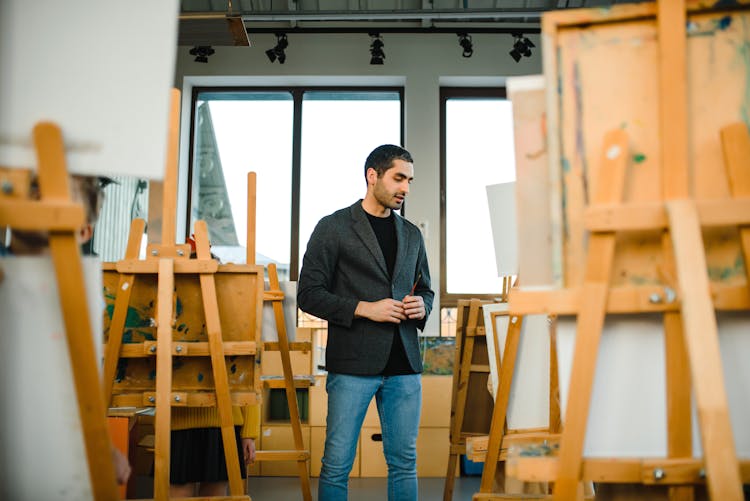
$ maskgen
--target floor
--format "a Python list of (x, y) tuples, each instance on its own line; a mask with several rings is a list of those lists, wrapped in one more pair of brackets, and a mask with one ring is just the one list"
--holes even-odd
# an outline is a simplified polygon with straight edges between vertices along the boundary
[[(252, 501), (303, 501), (299, 477), (259, 477), (251, 476), (248, 485), (249, 494)], [(349, 499), (355, 501), (387, 501), (387, 482), (385, 478), (350, 478)], [(481, 476), (462, 476), (455, 479), (453, 501), (471, 501), (474, 493), (478, 492)], [(443, 500), (444, 478), (419, 478), (419, 501), (432, 501)], [(135, 481), (135, 498), (146, 499), (153, 497), (153, 477), (147, 476), (136, 476)], [(311, 478), (311, 489), (313, 501), (317, 501), (317, 478)]]
[[(300, 482), (298, 477), (251, 477), (249, 483), (249, 495), (253, 501), (293, 501), (302, 500)], [(349, 499), (359, 501), (385, 501), (387, 497), (386, 478), (351, 478), (350, 482)], [(455, 478), (453, 501), (471, 501), (473, 494), (478, 492), (481, 476), (467, 476)], [(443, 499), (444, 478), (419, 478), (419, 501), (434, 501)], [(317, 478), (311, 478), (312, 499), (316, 501)]]

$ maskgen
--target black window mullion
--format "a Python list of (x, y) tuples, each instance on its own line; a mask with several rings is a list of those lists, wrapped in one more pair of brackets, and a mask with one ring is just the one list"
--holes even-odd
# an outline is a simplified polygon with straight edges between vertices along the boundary
[(302, 104), (304, 93), (304, 89), (293, 89), (292, 93), (294, 100), (293, 127), (292, 181), (291, 239), (291, 247), (289, 268), (290, 280), (295, 281), (298, 279), (299, 269), (299, 236), (301, 185), (301, 153), (302, 131)]

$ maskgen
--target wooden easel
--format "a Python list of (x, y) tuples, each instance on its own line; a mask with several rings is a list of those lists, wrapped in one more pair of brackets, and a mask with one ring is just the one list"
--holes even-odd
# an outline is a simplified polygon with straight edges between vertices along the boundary
[[(480, 490), (473, 497), (474, 501), (497, 499), (529, 499), (537, 495), (527, 496), (521, 493), (498, 493), (493, 490), (495, 484), (498, 461), (506, 461), (509, 447), (546, 443), (551, 446), (559, 441), (561, 426), (559, 399), (559, 388), (557, 374), (557, 360), (555, 342), (554, 321), (550, 326), (550, 369), (549, 406), (549, 428), (542, 430), (508, 430), (506, 421), (510, 394), (513, 382), (523, 323), (523, 317), (510, 315), (502, 360), (498, 359), (499, 365), (498, 389), (496, 394), (489, 434), (487, 437), (479, 437), (471, 442), (473, 460), (484, 461)], [(494, 334), (495, 353), (500, 354), (498, 336)], [(494, 316), (501, 315), (495, 311), (492, 315), (492, 330), (495, 326)]]
[[(284, 294), (280, 287), (276, 265), (272, 263), (268, 265), (269, 290), (263, 292), (263, 300), (272, 302), (276, 327), (278, 342), (263, 342), (262, 351), (279, 351), (283, 370), (283, 378), (280, 382), (285, 389), (290, 416), (290, 423), (296, 450), (256, 450), (256, 461), (296, 461), (300, 480), (303, 499), (307, 501), (312, 500), (311, 493), (308, 462), (310, 458), (310, 451), (305, 449), (302, 434), (301, 422), (296, 393), (296, 387), (310, 386), (309, 380), (303, 379), (295, 379), (292, 369), (289, 350), (311, 350), (310, 343), (289, 343), (283, 309)], [(248, 235), (255, 234), (256, 213), (255, 208), (256, 174), (252, 171), (248, 176)], [(255, 248), (253, 239), (252, 248), (248, 241), (246, 263), (255, 263)], [(269, 381), (263, 382), (270, 387), (279, 387)]]
[[(511, 312), (518, 314), (546, 312), (577, 315), (577, 332), (569, 395), (559, 457), (520, 458), (514, 466), (519, 478), (555, 481), (554, 500), (567, 500), (581, 497), (576, 488), (581, 479), (603, 482), (668, 485), (670, 499), (693, 499), (693, 486), (706, 482), (712, 500), (742, 500), (742, 479), (748, 480), (748, 462), (738, 461), (732, 434), (714, 310), (725, 309), (749, 309), (750, 249), (746, 228), (750, 222), (748, 161), (750, 157), (750, 140), (745, 124), (734, 124), (720, 130), (726, 172), (712, 172), (715, 177), (728, 180), (731, 196), (721, 199), (698, 199), (689, 192), (687, 127), (686, 14), (684, 2), (660, 1), (657, 5), (641, 4), (607, 12), (579, 11), (574, 19), (562, 20), (549, 15), (543, 21), (545, 32), (553, 32), (561, 25), (589, 26), (606, 18), (606, 23), (656, 18), (659, 59), (660, 97), (659, 115), (663, 189), (659, 202), (623, 203), (630, 158), (629, 136), (622, 128), (610, 131), (603, 140), (595, 193), (584, 220), (589, 236), (581, 287), (547, 293), (524, 291), (511, 292)], [(663, 312), (666, 345), (668, 457), (652, 459), (583, 459), (583, 448), (598, 350), (606, 313)], [(673, 299), (662, 286), (613, 286), (613, 264), (623, 249), (615, 248), (617, 232), (660, 229), (664, 271), (670, 289), (678, 291)], [(709, 282), (702, 229), (713, 226), (739, 226), (740, 245), (745, 264), (745, 284), (718, 286)], [(703, 460), (692, 458), (690, 403), (691, 382), (696, 400), (704, 454)], [(544, 70), (557, 78), (554, 62)], [(701, 6), (692, 2), (688, 9), (701, 10)], [(557, 126), (554, 115), (551, 128)], [(554, 51), (552, 39), (548, 49)]]
[[(115, 406), (156, 406), (154, 477), (154, 500), (169, 500), (169, 485), (171, 406), (217, 406), (229, 482), (230, 497), (217, 499), (249, 500), (241, 478), (231, 407), (259, 403), (260, 378), (254, 364), (259, 340), (263, 290), (263, 268), (255, 265), (220, 265), (211, 257), (206, 224), (202, 220), (195, 223), (196, 259), (190, 259), (190, 244), (175, 244), (175, 219), (177, 176), (177, 145), (179, 133), (179, 91), (173, 90), (172, 97), (167, 164), (164, 188), (162, 243), (148, 245), (146, 261), (139, 260), (137, 255), (145, 222), (136, 220), (132, 223), (125, 259), (115, 265), (120, 278), (116, 290), (104, 365), (104, 397)], [(141, 276), (147, 289), (156, 285), (157, 293), (155, 309), (156, 341), (146, 339), (142, 342), (122, 343), (132, 294), (136, 286), (135, 275)], [(175, 325), (184, 301), (201, 298), (203, 312), (190, 312), (198, 323), (190, 327), (207, 336), (207, 342), (190, 339), (174, 341), (173, 330), (186, 334), (185, 324)], [(118, 367), (125, 359), (129, 365), (144, 361), (145, 376), (121, 378), (117, 375)], [(173, 358), (176, 354), (183, 358), (181, 365), (195, 364), (198, 371), (178, 376)], [(230, 373), (239, 372), (249, 380), (242, 384), (235, 381), (230, 389)], [(229, 372), (225, 356), (236, 357)], [(197, 276), (199, 283), (197, 292), (190, 284)], [(151, 365), (155, 356), (155, 392)], [(220, 291), (225, 300), (220, 305), (217, 299)], [(239, 336), (242, 340), (228, 341), (229, 336)], [(105, 276), (112, 267), (105, 265)]]
[(40, 184), (41, 200), (28, 199), (31, 171), (0, 168), (0, 182), (3, 188), (0, 194), (0, 224), (23, 230), (49, 231), (49, 245), (56, 272), (57, 284), (75, 387), (93, 497), (97, 500), (114, 500), (119, 498), (112, 459), (111, 445), (106, 418), (106, 408), (99, 389), (99, 373), (86, 296), (80, 252), (76, 235), (85, 220), (83, 208), (78, 204), (72, 202), (69, 175), (66, 167), (64, 143), (60, 127), (51, 123), (39, 123), (34, 127), (33, 138), (38, 160), (37, 172)]
[[(493, 398), (487, 390), (487, 382), (490, 370), (485, 333), (484, 319), (481, 310), (482, 305), (488, 302), (477, 299), (458, 300), (457, 310), (454, 364), (449, 437), (450, 443), (449, 457), (443, 495), (444, 501), (451, 501), (459, 456), (466, 453), (466, 441), (468, 436), (477, 435), (488, 435), (493, 405)], [(467, 415), (466, 410), (470, 400), (473, 412)]]

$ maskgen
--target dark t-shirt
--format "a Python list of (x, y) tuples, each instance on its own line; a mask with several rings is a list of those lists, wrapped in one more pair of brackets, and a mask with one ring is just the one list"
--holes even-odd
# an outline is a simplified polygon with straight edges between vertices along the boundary
[[(395, 215), (391, 212), (390, 217), (382, 218), (373, 216), (368, 213), (367, 217), (376, 236), (386, 262), (388, 273), (392, 278), (397, 252), (397, 243), (394, 219)], [(387, 376), (395, 375), (414, 374), (415, 372), (410, 365), (401, 338), (399, 334), (398, 325), (394, 323), (394, 335), (389, 358), (387, 363), (381, 374)]]

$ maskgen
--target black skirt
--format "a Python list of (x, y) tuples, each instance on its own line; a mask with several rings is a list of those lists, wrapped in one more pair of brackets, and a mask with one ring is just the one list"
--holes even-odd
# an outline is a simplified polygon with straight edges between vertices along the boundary
[[(170, 463), (170, 484), (181, 484), (197, 482), (219, 482), (228, 480), (226, 462), (220, 428), (198, 428), (183, 430), (175, 430), (171, 432)], [(240, 427), (235, 427), (235, 435), (242, 479), (246, 477), (246, 469), (240, 433)]]

